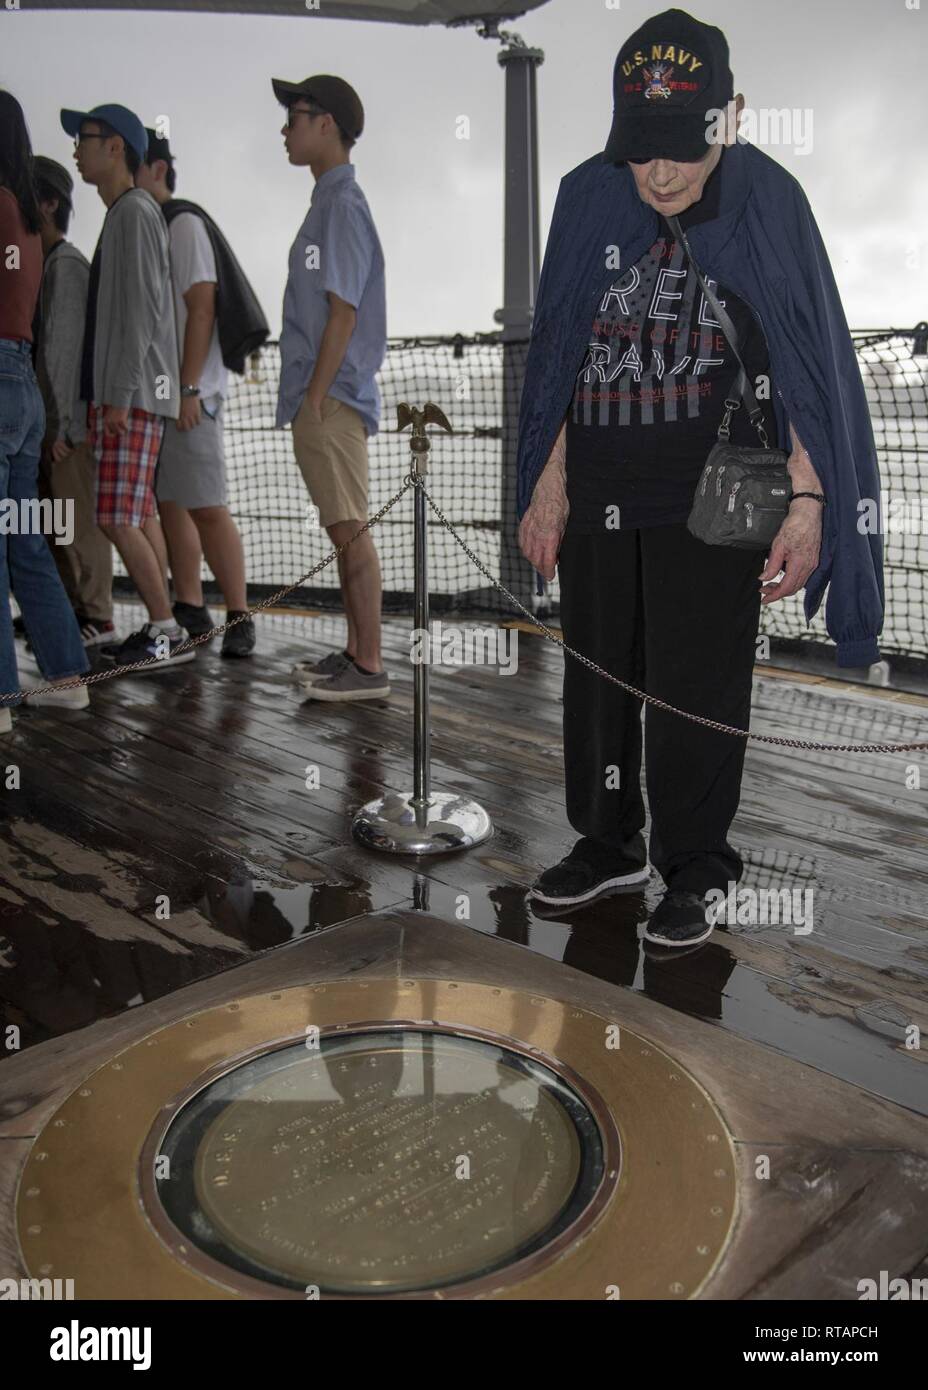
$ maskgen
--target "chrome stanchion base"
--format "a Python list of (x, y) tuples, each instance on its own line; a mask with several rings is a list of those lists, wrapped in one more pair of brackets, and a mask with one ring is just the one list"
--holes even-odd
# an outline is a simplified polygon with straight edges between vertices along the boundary
[(486, 811), (476, 802), (454, 793), (431, 792), (428, 806), (415, 807), (412, 793), (391, 793), (367, 804), (358, 811), (352, 820), (352, 833), (364, 847), (400, 854), (424, 855), (444, 853), (475, 846), (493, 835), (493, 825)]

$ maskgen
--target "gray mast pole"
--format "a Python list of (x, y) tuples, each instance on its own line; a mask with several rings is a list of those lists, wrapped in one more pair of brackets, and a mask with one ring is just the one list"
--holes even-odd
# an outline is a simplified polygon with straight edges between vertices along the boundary
[(526, 46), (518, 35), (504, 32), (500, 37), (508, 44), (497, 56), (505, 71), (505, 168), (503, 306), (493, 316), (501, 326), (502, 350), (502, 444), (500, 500), (500, 576), (508, 588), (529, 608), (534, 608), (537, 575), (518, 549), (516, 460), (519, 410), (528, 337), (531, 331), (537, 285), (540, 274), (536, 68), (545, 60), (543, 50)]

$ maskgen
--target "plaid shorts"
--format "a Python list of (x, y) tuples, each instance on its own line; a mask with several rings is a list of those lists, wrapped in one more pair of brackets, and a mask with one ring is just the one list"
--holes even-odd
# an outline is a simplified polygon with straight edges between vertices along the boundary
[(91, 403), (88, 414), (88, 441), (97, 459), (96, 517), (98, 525), (123, 525), (137, 527), (156, 514), (154, 481), (164, 430), (164, 419), (137, 408), (130, 408), (127, 433), (120, 435), (105, 435), (102, 428), (103, 410)]

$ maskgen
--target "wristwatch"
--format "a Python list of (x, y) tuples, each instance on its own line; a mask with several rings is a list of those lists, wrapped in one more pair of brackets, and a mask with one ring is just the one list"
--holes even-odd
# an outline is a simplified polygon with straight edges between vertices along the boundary
[(200, 393), (200, 388), (195, 385), (183, 385), (181, 389), (181, 397), (199, 397)]

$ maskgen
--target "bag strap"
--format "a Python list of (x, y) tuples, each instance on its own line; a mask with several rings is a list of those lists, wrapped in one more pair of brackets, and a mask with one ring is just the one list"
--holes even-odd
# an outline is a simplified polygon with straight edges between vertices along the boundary
[(731, 319), (709, 287), (694, 258), (685, 232), (679, 222), (678, 215), (666, 219), (688, 258), (703, 292), (724, 332), (739, 365), (739, 372), (725, 399), (726, 412), (719, 430), (719, 438), (727, 441), (730, 433), (729, 424), (732, 411), (738, 408), (742, 397), (746, 402), (750, 421), (757, 431), (764, 448), (770, 447), (763, 423), (763, 412), (757, 401), (739, 351), (739, 342), (737, 332)]

